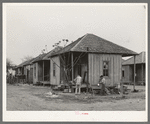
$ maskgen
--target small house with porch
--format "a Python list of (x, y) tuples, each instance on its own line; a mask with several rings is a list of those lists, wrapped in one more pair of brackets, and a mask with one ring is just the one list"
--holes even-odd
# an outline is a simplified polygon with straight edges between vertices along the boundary
[[(135, 58), (136, 64), (136, 70), (135, 75), (136, 73), (135, 77), (135, 80), (136, 84), (145, 84), (145, 76), (146, 72), (145, 74), (146, 69), (145, 71), (146, 63), (145, 56), (145, 52), (141, 52), (141, 53), (138, 54), (140, 55), (136, 55), (136, 60)], [(124, 83), (132, 84), (134, 81), (134, 58), (132, 57), (128, 59), (122, 63), (122, 79)]]
[(35, 58), (34, 58), (30, 60), (29, 60), (23, 65), (24, 69), (25, 81), (27, 83), (31, 83), (29, 84), (33, 83), (33, 66), (32, 62), (33, 62)]
[(86, 34), (75, 41), (71, 43), (62, 49), (55, 53), (51, 54), (50, 59), (50, 72), (51, 70), (50, 77), (51, 79), (50, 84), (53, 85), (58, 85), (63, 82), (64, 83), (69, 81), (73, 81), (74, 78), (79, 74), (83, 79), (83, 84), (85, 83), (89, 83), (92, 85), (96, 85), (99, 81), (100, 74), (104, 76), (106, 80), (106, 85), (111, 86), (115, 85), (120, 83), (122, 76), (122, 57), (130, 56), (134, 56), (138, 54), (137, 53), (133, 51), (123, 47), (104, 39), (97, 36), (93, 34)]
[(53, 53), (59, 51), (61, 48), (62, 50), (62, 47), (58, 47), (54, 49), (47, 53), (45, 53), (41, 54), (32, 61), (33, 65), (33, 84), (37, 84), (37, 82), (39, 82), (43, 84), (50, 84), (50, 59), (47, 57), (49, 56)]
[(27, 81), (26, 80), (26, 70), (25, 66), (27, 62), (28, 64), (28, 61), (25, 61), (23, 62), (16, 67), (16, 75), (18, 78), (18, 82), (17, 80), (18, 83), (23, 82)]

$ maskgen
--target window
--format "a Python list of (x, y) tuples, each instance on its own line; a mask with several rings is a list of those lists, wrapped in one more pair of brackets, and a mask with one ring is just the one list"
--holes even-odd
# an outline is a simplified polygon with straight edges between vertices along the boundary
[(104, 61), (103, 64), (103, 76), (109, 76), (109, 62), (108, 61)]
[(122, 70), (122, 77), (124, 77), (124, 70)]
[(56, 65), (57, 64), (53, 63), (53, 76), (55, 76), (55, 75), (56, 71), (55, 73), (56, 69)]

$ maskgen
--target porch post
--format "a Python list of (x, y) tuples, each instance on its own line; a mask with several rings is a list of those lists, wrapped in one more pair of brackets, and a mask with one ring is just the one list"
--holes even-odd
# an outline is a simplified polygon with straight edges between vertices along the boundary
[(43, 82), (44, 80), (44, 60), (43, 62)]
[(89, 82), (89, 54), (87, 54), (88, 59), (87, 64), (87, 85)]
[(135, 84), (136, 72), (136, 56), (134, 54), (134, 83), (133, 90), (135, 90)]
[(143, 64), (141, 64), (142, 68), (142, 84), (144, 84), (143, 77), (144, 77), (143, 74)]
[(88, 59), (86, 60), (88, 60), (87, 63), (87, 87), (86, 92), (88, 92), (89, 79), (89, 54), (87, 54)]
[(71, 58), (72, 70), (72, 83), (74, 79), (74, 75), (73, 62), (73, 53), (71, 53)]

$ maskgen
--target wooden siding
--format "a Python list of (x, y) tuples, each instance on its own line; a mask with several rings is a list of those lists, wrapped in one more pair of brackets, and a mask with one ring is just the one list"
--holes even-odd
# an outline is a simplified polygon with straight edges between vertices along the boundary
[(89, 53), (88, 57), (89, 65), (89, 83), (93, 84), (97, 84), (99, 81), (100, 74), (101, 75), (103, 75), (103, 61), (108, 61), (109, 63), (109, 76), (104, 78), (107, 80), (106, 81), (106, 85), (112, 85), (120, 83), (121, 77), (121, 59), (122, 59), (121, 55), (105, 54), (95, 54)]
[(123, 82), (129, 82), (130, 81), (129, 78), (129, 66), (122, 66), (122, 70), (124, 71), (124, 77), (122, 77)]
[[(60, 59), (59, 59), (59, 56), (56, 56), (51, 58), (50, 63), (51, 66), (50, 66), (50, 71), (51, 73), (50, 73), (50, 79), (51, 79), (50, 84), (52, 84), (52, 85), (57, 85), (60, 84)], [(55, 62), (56, 64), (58, 64), (56, 65), (56, 71), (55, 71), (55, 76), (53, 76), (53, 64)], [(57, 65), (59, 65), (57, 66)], [(59, 66), (59, 67), (58, 67)]]
[[(38, 80), (38, 63), (34, 63), (33, 66), (34, 64), (33, 68), (33, 82), (35, 85)], [(35, 76), (34, 74), (35, 72), (36, 74)], [(36, 69), (34, 67), (35, 65)]]
[[(124, 75), (123, 82), (128, 83), (134, 82), (133, 81), (134, 77), (132, 76), (134, 75), (133, 73), (134, 71), (133, 72), (133, 68), (134, 70), (133, 65), (123, 65), (122, 68), (124, 71)], [(142, 74), (142, 64), (137, 64), (136, 67), (136, 80), (135, 78), (136, 83), (139, 83), (143, 81), (144, 79), (145, 81), (145, 64), (143, 67), (143, 77)]]
[(44, 77), (44, 81), (50, 81), (50, 60), (46, 61), (42, 61), (44, 62), (44, 70), (43, 68), (44, 72), (43, 73)]
[(33, 83), (33, 68), (30, 68), (29, 77), (29, 82), (32, 83)]
[(38, 62), (38, 81), (43, 81), (43, 61), (39, 61), (41, 62)]

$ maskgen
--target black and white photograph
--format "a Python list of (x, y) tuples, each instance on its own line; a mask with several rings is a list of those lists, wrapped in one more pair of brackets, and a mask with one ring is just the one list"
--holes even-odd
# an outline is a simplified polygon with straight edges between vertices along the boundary
[(118, 121), (129, 122), (145, 122), (149, 119), (147, 114), (148, 105), (147, 57), (148, 56), (147, 49), (147, 27), (148, 3), (3, 3), (3, 78), (3, 121), (75, 121), (110, 122)]

